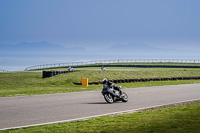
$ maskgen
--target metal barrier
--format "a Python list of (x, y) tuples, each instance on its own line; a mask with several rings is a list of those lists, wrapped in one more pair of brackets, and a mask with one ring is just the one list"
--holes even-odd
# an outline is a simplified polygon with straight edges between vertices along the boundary
[(0, 70), (0, 72), (9, 72), (6, 70)]
[(24, 70), (26, 71), (31, 70), (35, 70), (48, 68), (61, 67), (67, 67), (71, 66), (88, 65), (94, 64), (109, 63), (200, 63), (200, 60), (194, 59), (119, 59), (117, 60), (100, 60), (94, 61), (78, 62), (73, 62), (63, 63), (47, 64), (39, 65), (28, 67)]

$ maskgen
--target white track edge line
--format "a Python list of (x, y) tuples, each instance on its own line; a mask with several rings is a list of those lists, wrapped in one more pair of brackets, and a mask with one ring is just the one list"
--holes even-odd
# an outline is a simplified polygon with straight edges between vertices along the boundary
[(45, 125), (54, 124), (68, 122), (83, 120), (85, 120), (93, 118), (105, 116), (117, 114), (124, 113), (133, 112), (131, 113), (137, 112), (141, 110), (151, 109), (152, 108), (161, 107), (169, 105), (178, 104), (185, 103), (189, 102), (196, 101), (200, 100), (200, 99), (191, 99), (193, 100), (188, 100), (177, 102), (176, 102), (169, 104), (164, 104), (152, 106), (141, 108), (128, 110), (116, 112), (109, 113), (98, 115), (91, 116), (78, 118), (74, 119), (65, 120), (59, 121), (51, 122), (36, 124), (22, 126), (12, 127), (0, 129), (0, 131), (3, 130), (15, 129), (24, 128), (36, 126), (40, 126)]

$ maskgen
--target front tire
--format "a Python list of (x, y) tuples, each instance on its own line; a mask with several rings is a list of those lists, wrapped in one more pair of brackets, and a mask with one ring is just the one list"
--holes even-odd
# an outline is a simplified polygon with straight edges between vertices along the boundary
[(110, 93), (106, 93), (105, 95), (104, 93), (104, 99), (105, 99), (107, 103), (113, 103), (114, 101), (113, 97)]
[(124, 95), (122, 98), (122, 102), (127, 102), (128, 100), (128, 96), (124, 91), (122, 95)]

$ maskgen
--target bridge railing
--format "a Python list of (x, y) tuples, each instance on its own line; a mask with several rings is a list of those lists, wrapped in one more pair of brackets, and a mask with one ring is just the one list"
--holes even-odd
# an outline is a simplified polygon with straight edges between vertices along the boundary
[(0, 70), (0, 72), (9, 72), (6, 70)]
[(105, 60), (89, 61), (72, 62), (62, 63), (46, 64), (33, 66), (29, 67), (26, 68), (25, 71), (32, 70), (43, 69), (47, 68), (60, 67), (66, 67), (82, 65), (98, 64), (101, 63), (200, 63), (200, 60), (194, 59), (117, 59), (115, 60)]

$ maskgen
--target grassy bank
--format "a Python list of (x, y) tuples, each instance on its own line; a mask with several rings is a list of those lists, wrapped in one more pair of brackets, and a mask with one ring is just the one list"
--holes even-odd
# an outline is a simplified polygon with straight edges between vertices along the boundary
[(100, 63), (94, 64), (88, 64), (92, 66), (93, 65), (162, 65), (167, 66), (165, 65), (172, 66), (200, 66), (200, 63), (183, 63), (179, 62), (181, 63), (166, 62), (153, 62), (155, 63), (151, 62), (138, 62), (134, 63), (102, 63), (104, 64)]
[(188, 132), (193, 133), (198, 133), (200, 130), (199, 122), (200, 124), (200, 103), (199, 102), (185, 105), (180, 105), (176, 107), (167, 108), (163, 108), (152, 110), (136, 112), (136, 113), (127, 114), (116, 116), (108, 116), (91, 119), (82, 121), (78, 121), (69, 123), (64, 123), (32, 127), (20, 129), (1, 131), (0, 132), (5, 133), (35, 133), (39, 132), (52, 133), (50, 132), (59, 133), (77, 133), (81, 132), (100, 133), (104, 132), (105, 133), (148, 133), (175, 133), (173, 132), (180, 133)]
[[(83, 71), (77, 72), (58, 75), (50, 78), (42, 79), (42, 72), (28, 72), (6, 73), (0, 73), (0, 97), (29, 95), (44, 94), (64, 93), (73, 92), (85, 91), (96, 90), (100, 90), (102, 85), (90, 85), (88, 88), (84, 87), (75, 85), (71, 82), (81, 82), (81, 78), (89, 78), (89, 82), (96, 81), (100, 81), (104, 78), (113, 79), (139, 78), (146, 78), (169, 77), (183, 77), (200, 76), (200, 69), (187, 69), (185, 72), (185, 69), (177, 68), (171, 69), (173, 68), (158, 68), (160, 69), (154, 68), (132, 69), (131, 70), (123, 68), (117, 68), (117, 70), (113, 69), (114, 70), (102, 71), (93, 70), (87, 71)], [(177, 81), (166, 81), (150, 82), (130, 83), (116, 84), (122, 86), (122, 88), (130, 88), (152, 86), (157, 86), (177, 84), (182, 84), (199, 83), (199, 80), (181, 80)]]

